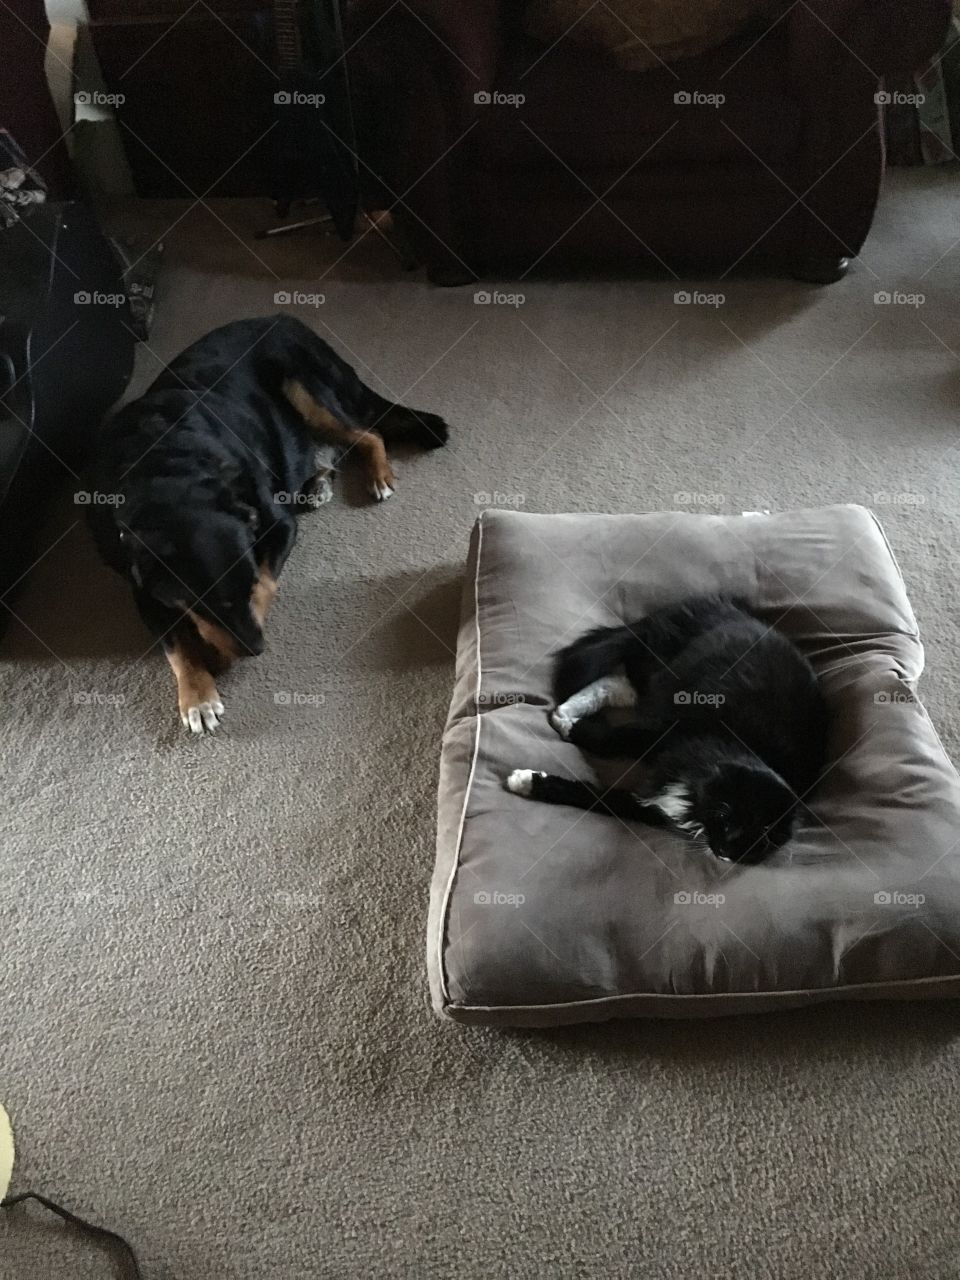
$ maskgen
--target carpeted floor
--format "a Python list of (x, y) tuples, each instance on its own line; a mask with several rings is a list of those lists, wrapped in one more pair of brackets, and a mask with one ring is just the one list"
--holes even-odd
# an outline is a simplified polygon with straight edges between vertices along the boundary
[[(298, 1280), (309, 1277), (735, 1277), (946, 1280), (960, 1270), (957, 1006), (851, 1007), (716, 1022), (603, 1025), (554, 1033), (469, 1031), (438, 1023), (428, 1009), (423, 958), (439, 739), (451, 684), (459, 573), (479, 494), (539, 511), (672, 509), (689, 494), (724, 512), (852, 500), (877, 506), (899, 558), (928, 644), (924, 696), (954, 757), (960, 757), (960, 600), (955, 591), (960, 515), (956, 444), (960, 435), (960, 232), (955, 171), (894, 176), (863, 258), (844, 282), (822, 290), (761, 278), (695, 284), (727, 295), (723, 306), (675, 305), (673, 282), (526, 282), (523, 306), (474, 305), (472, 290), (438, 291), (401, 274), (380, 244), (363, 244), (325, 275), (341, 249), (308, 236), (250, 249), (249, 233), (268, 208), (222, 203), (215, 218), (197, 208), (171, 231), (155, 331), (139, 359), (137, 389), (184, 344), (224, 320), (274, 311), (275, 289), (323, 290), (325, 303), (296, 309), (381, 387), (447, 416), (456, 431), (446, 452), (400, 459), (398, 495), (381, 508), (367, 506), (350, 476), (334, 503), (304, 519), (270, 627), (268, 652), (225, 679), (226, 725), (214, 738), (193, 741), (181, 730), (166, 663), (152, 654), (121, 583), (98, 566), (68, 493), (1, 652), (4, 778), (0, 1091), (19, 1137), (15, 1188), (37, 1188), (126, 1234), (140, 1248), (148, 1280)], [(19, 1210), (0, 1221), (1, 1280), (89, 1279), (110, 1274), (107, 1257), (38, 1214)], [(160, 232), (179, 212), (168, 204), (126, 218)], [(874, 305), (875, 291), (924, 292), (924, 305)]]

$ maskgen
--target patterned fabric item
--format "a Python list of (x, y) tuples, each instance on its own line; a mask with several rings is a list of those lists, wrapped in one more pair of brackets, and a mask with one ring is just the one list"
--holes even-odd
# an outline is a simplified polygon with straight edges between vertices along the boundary
[(943, 49), (932, 62), (913, 77), (886, 83), (883, 96), (888, 161), (896, 165), (938, 164), (960, 158), (960, 17), (955, 12)]
[(29, 214), (37, 204), (43, 203), (47, 196), (46, 187), (39, 175), (27, 165), (25, 155), (7, 131), (0, 129), (0, 228), (6, 228)]
[(685, 0), (589, 0), (532, 0), (526, 11), (525, 26), (530, 35), (549, 43), (568, 37), (575, 43), (608, 50), (625, 69), (644, 70), (681, 58), (694, 56), (727, 40), (747, 23), (770, 10), (769, 0), (700, 0), (694, 5)]

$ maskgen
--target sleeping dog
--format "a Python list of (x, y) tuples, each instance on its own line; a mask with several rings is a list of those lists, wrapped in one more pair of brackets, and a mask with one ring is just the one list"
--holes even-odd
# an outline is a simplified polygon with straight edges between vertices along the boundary
[(163, 648), (176, 678), (181, 722), (195, 734), (216, 729), (224, 709), (213, 677), (235, 658), (262, 653), (264, 618), (277, 589), (277, 579), (296, 538), (296, 513), (328, 498), (335, 463), (348, 451), (360, 456), (371, 495), (380, 502), (393, 494), (395, 482), (384, 444), (403, 441), (431, 449), (445, 444), (449, 432), (442, 418), (390, 402), (369, 389), (329, 345), (292, 317), (267, 317), (232, 323), (213, 331), (179, 355), (140, 398), (124, 407), (106, 424), (99, 442), (91, 484), (98, 492), (112, 495), (112, 504), (89, 507), (93, 535), (105, 561), (129, 580), (141, 618)]

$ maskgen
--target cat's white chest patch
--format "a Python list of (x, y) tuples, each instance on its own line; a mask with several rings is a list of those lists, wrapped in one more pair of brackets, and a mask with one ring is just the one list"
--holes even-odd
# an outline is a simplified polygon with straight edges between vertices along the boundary
[(690, 798), (688, 788), (680, 783), (671, 783), (664, 788), (662, 792), (648, 799), (647, 803), (656, 806), (666, 817), (675, 822), (683, 822), (689, 814)]

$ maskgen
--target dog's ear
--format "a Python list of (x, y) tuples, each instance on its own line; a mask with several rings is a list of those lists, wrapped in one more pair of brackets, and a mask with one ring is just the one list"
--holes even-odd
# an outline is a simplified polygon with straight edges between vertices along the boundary
[(258, 518), (257, 523), (252, 525), (256, 541), (255, 552), (259, 560), (265, 558), (274, 566), (282, 566), (296, 538), (296, 524), (291, 506), (283, 502), (284, 495), (280, 502), (263, 474), (259, 474), (254, 479), (252, 493), (247, 496), (254, 502)]
[(217, 497), (217, 505), (223, 510), (248, 525), (252, 532), (257, 533), (262, 526), (265, 518), (258, 484), (242, 473), (239, 467), (231, 462), (221, 466), (219, 491)]
[(236, 501), (233, 505), (233, 510), (236, 515), (246, 523), (254, 532), (258, 532), (261, 526), (261, 518), (260, 513), (255, 507), (244, 501)]
[(143, 589), (146, 582), (157, 577), (157, 571), (168, 561), (175, 557), (175, 545), (169, 537), (151, 532), (142, 534), (126, 525), (120, 531), (120, 543), (124, 551), (132, 580), (138, 588)]

